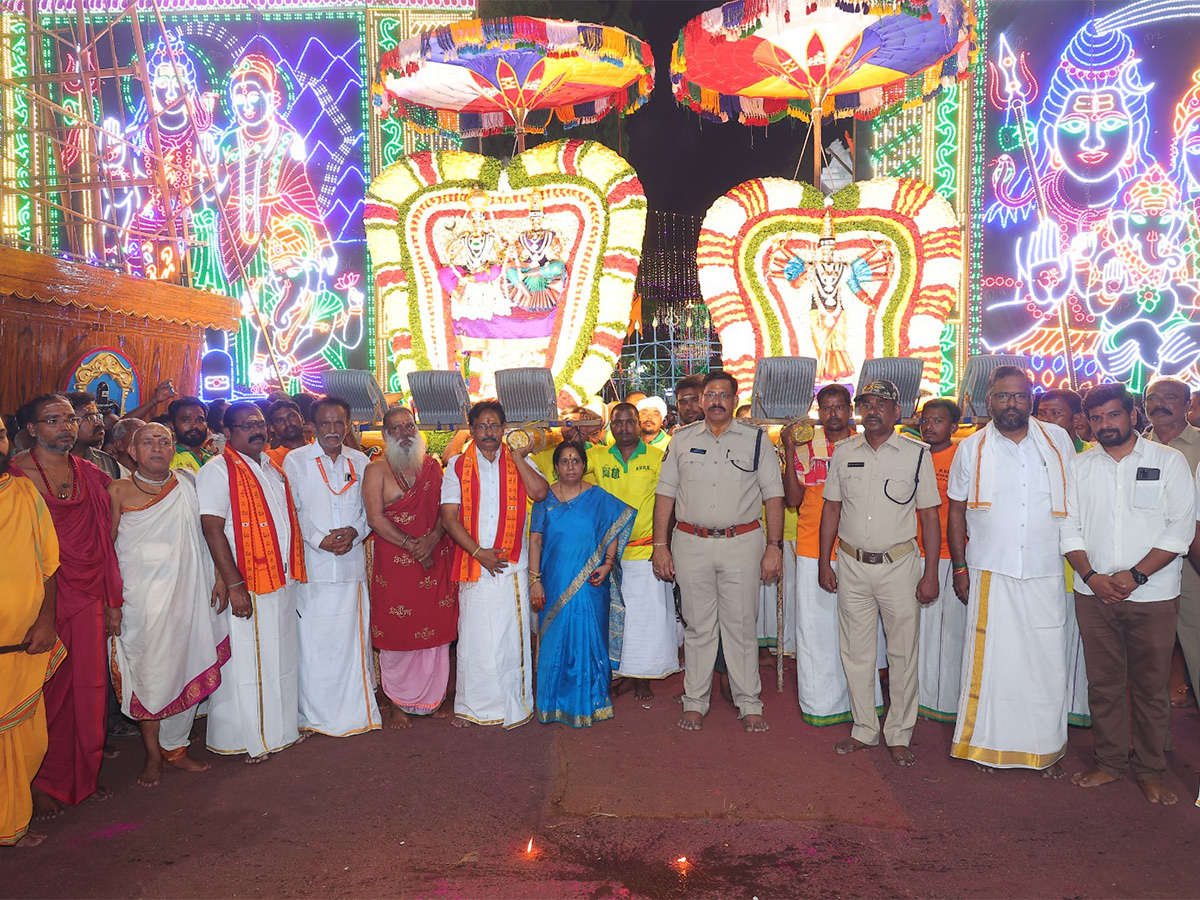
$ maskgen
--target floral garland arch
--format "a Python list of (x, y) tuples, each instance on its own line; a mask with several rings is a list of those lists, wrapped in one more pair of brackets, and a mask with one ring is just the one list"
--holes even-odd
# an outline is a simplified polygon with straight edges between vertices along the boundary
[(368, 189), (364, 214), (368, 247), (374, 264), (381, 375), (389, 391), (407, 392), (406, 374), (414, 370), (457, 369), (465, 373), (472, 398), (494, 396), (494, 371), (522, 366), (551, 368), (561, 403), (580, 403), (599, 391), (610, 376), (620, 353), (630, 317), (646, 219), (646, 195), (629, 162), (598, 142), (563, 140), (540, 145), (513, 158), (505, 169), (499, 160), (461, 151), (427, 152), (403, 158), (383, 171)]
[(849, 185), (827, 199), (808, 184), (780, 178), (762, 178), (742, 183), (714, 202), (704, 218), (697, 248), (700, 289), (721, 340), (723, 366), (738, 378), (744, 395), (750, 393), (757, 359), (773, 356), (804, 356), (818, 359), (818, 384), (855, 381), (864, 359), (885, 356), (914, 356), (923, 359), (922, 387), (934, 395), (940, 395), (942, 330), (951, 311), (957, 307), (963, 266), (962, 234), (952, 206), (919, 179), (881, 178)]

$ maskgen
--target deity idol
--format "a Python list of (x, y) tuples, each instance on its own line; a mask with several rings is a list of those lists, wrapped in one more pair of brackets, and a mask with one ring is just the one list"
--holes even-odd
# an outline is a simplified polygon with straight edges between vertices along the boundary
[(438, 281), (450, 295), (452, 317), (457, 324), (465, 320), (490, 320), (496, 317), (510, 315), (513, 307), (502, 276), (508, 251), (505, 242), (497, 235), (487, 216), (488, 195), (477, 187), (470, 194), (467, 201), (467, 228), (458, 232), (450, 241), (445, 250), (446, 265), (438, 269)]
[[(878, 244), (865, 252), (839, 252), (831, 210), (832, 201), (826, 199), (826, 211), (816, 248), (810, 241), (792, 239), (784, 240), (776, 250), (770, 264), (771, 276), (782, 279), (795, 291), (800, 310), (807, 302), (813, 349), (817, 360), (817, 381), (823, 383), (852, 379), (861, 363), (864, 353), (851, 351), (851, 336), (866, 335), (870, 330), (869, 315), (879, 304), (882, 291), (892, 274), (892, 255)], [(798, 319), (796, 304), (785, 302), (789, 314)]]
[[(1151, 86), (1144, 85), (1131, 39), (1118, 29), (1101, 33), (1097, 21), (1090, 21), (1071, 39), (1054, 71), (1039, 117), (1033, 168), (1016, 174), (1016, 164), (1008, 153), (998, 157), (992, 183), (997, 201), (988, 209), (988, 220), (1006, 224), (1027, 221), (1031, 213), (1039, 214), (1039, 224), (1028, 229), (1017, 245), (1017, 264), (1022, 284), (1014, 294), (988, 306), (983, 321), (983, 341), (993, 349), (1009, 346), (1041, 326), (1051, 325), (1061, 304), (1073, 301), (1076, 308), (1082, 295), (1082, 276), (1096, 253), (1095, 232), (1130, 181), (1145, 172), (1149, 162), (1145, 144), (1149, 126), (1146, 98)], [(1011, 95), (1022, 87), (1013, 78), (1005, 82), (1005, 103), (1013, 105), (1024, 100)]]
[(1200, 276), (1200, 69), (1192, 74), (1193, 83), (1176, 105), (1173, 122), (1173, 136), (1170, 155), (1171, 174), (1181, 193), (1188, 220), (1189, 237), (1187, 251), (1189, 276), (1194, 279)]
[(222, 137), (218, 150), (220, 200), (225, 221), (217, 235), (226, 280), (242, 299), (244, 314), (256, 308), (260, 316), (271, 323), (269, 348), (255, 317), (247, 315), (237, 339), (241, 366), (248, 364), (251, 385), (266, 384), (277, 362), (280, 378), (302, 375), (308, 362), (324, 368), (319, 358), (335, 338), (346, 346), (356, 345), (361, 336), (361, 296), (353, 291), (345, 303), (328, 289), (327, 280), (336, 270), (337, 256), (309, 176), (303, 138), (284, 118), (279, 77), (275, 64), (261, 54), (247, 54), (237, 64), (230, 75), (229, 98), (236, 120)]
[(515, 289), (517, 305), (528, 310), (545, 311), (554, 309), (566, 287), (567, 268), (561, 257), (563, 251), (557, 232), (545, 228), (542, 194), (535, 191), (531, 199), (529, 215), (530, 227), (519, 235), (512, 249), (517, 264), (506, 269), (506, 278)]

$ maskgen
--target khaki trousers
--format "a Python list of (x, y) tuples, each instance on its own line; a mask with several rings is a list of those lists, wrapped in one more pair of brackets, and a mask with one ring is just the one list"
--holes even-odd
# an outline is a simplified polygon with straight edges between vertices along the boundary
[(671, 543), (677, 580), (681, 593), (681, 611), (686, 624), (684, 635), (685, 670), (683, 702), (684, 710), (707, 714), (719, 638), (724, 653), (735, 704), (741, 716), (762, 714), (761, 685), (758, 662), (757, 617), (765, 536), (761, 528), (732, 538), (702, 538), (676, 530)]
[(925, 563), (919, 553), (914, 551), (894, 563), (865, 564), (846, 554), (840, 554), (837, 561), (839, 641), (841, 659), (848, 683), (853, 721), (852, 737), (868, 745), (879, 744), (880, 726), (875, 701), (878, 620), (882, 618), (887, 644), (890, 705), (882, 732), (887, 746), (908, 746), (916, 723), (919, 697), (918, 679), (919, 606), (915, 593)]
[(1196, 697), (1200, 698), (1200, 576), (1189, 560), (1185, 558), (1182, 565), (1182, 582), (1177, 619), (1177, 636), (1185, 659), (1192, 688)]
[(1105, 604), (1096, 597), (1075, 593), (1075, 606), (1084, 648), (1096, 767), (1115, 777), (1122, 777), (1128, 766), (1139, 779), (1161, 777), (1166, 771), (1165, 749), (1169, 732), (1169, 684), (1178, 605), (1177, 600)]

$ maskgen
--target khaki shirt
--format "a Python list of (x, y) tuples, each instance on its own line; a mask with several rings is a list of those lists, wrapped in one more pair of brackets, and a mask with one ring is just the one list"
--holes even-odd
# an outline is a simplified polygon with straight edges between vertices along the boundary
[[(877, 450), (873, 450), (860, 433), (837, 444), (829, 464), (823, 495), (824, 501), (836, 501), (842, 504), (838, 536), (860, 551), (881, 552), (917, 536), (917, 517), (914, 510), (939, 506), (940, 498), (932, 457), (927, 444), (910, 437), (894, 433)], [(919, 484), (913, 485), (920, 461)]]
[(706, 528), (726, 528), (759, 520), (764, 500), (783, 497), (782, 477), (775, 450), (768, 436), (763, 433), (757, 471), (754, 470), (754, 451), (760, 429), (733, 420), (723, 434), (717, 438), (703, 421), (678, 429), (674, 434), (663, 462), (655, 494), (676, 499), (675, 512), (677, 520)]
[[(1200, 430), (1186, 423), (1182, 432), (1166, 446), (1181, 451), (1187, 460), (1190, 471), (1195, 472), (1200, 463)], [(1161, 443), (1152, 427), (1145, 435), (1146, 440), (1156, 443)]]

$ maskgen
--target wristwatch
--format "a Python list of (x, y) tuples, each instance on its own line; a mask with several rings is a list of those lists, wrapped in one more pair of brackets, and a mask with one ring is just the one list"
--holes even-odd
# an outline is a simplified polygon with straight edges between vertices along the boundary
[(782, 550), (784, 542), (782, 539), (777, 540), (768, 540), (766, 544), (774, 546)]
[(1137, 585), (1143, 585), (1147, 583), (1150, 577), (1141, 572), (1135, 567), (1130, 567), (1129, 571), (1131, 576)]

